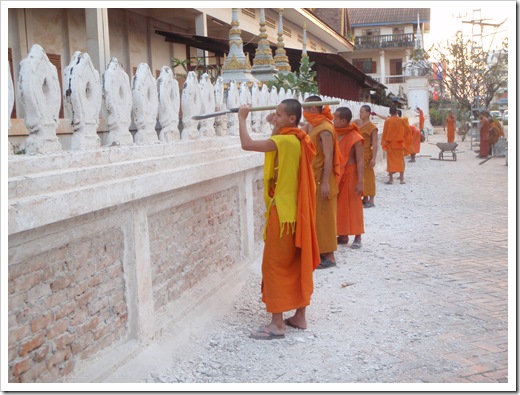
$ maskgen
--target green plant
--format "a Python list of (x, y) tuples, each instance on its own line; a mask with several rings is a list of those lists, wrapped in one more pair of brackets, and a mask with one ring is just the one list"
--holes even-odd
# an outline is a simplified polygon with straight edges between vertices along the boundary
[(314, 94), (319, 94), (318, 84), (315, 80), (317, 73), (311, 69), (315, 62), (310, 61), (309, 57), (303, 57), (300, 63), (300, 67), (298, 72), (290, 72), (285, 74), (280, 72), (275, 75), (275, 80), (268, 83), (269, 88), (276, 87), (279, 91), (282, 87), (286, 90), (291, 89), (294, 93), (302, 93), (302, 97), (305, 93)]

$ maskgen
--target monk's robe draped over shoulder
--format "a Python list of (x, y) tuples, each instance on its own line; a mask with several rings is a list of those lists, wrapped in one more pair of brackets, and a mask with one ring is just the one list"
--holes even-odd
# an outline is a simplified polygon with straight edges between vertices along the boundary
[(338, 138), (339, 144), (344, 162), (342, 176), (339, 183), (339, 192), (337, 202), (337, 235), (359, 235), (364, 233), (364, 227), (363, 206), (361, 196), (356, 194), (355, 189), (358, 182), (357, 161), (347, 164), (351, 151), (356, 143), (361, 142), (364, 146), (364, 139), (359, 128), (356, 124), (352, 123), (347, 127), (343, 128), (335, 128)]
[(489, 147), (490, 149), (489, 140), (489, 134), (490, 124), (488, 119), (487, 118), (483, 118), (480, 122), (480, 157), (484, 157), (489, 155)]
[(372, 137), (373, 132), (378, 128), (373, 122), (368, 122), (361, 127), (360, 128), (361, 134), (364, 140), (363, 150), (364, 158), (364, 167), (363, 190), (363, 196), (375, 196), (376, 192), (376, 182), (374, 168), (370, 166), (370, 162), (373, 156)]
[[(271, 138), (277, 146), (277, 151), (267, 152), (264, 167), (264, 198), (266, 205), (266, 226), (264, 234), (265, 246), (262, 267), (262, 298), (268, 312), (277, 313), (308, 306), (313, 290), (313, 271), (320, 263), (315, 227), (315, 194), (316, 187), (314, 182), (311, 163), (316, 151), (308, 135), (302, 130), (295, 128), (285, 128)], [(277, 175), (276, 185), (274, 184), (275, 170)], [(277, 157), (277, 169), (275, 167)]]
[(421, 133), (419, 129), (415, 126), (410, 124), (410, 128), (412, 132), (412, 141), (413, 153), (416, 154), (420, 153)]
[[(320, 254), (332, 252), (337, 250), (336, 221), (338, 182), (341, 175), (341, 169), (342, 159), (336, 136), (332, 122), (333, 117), (328, 106), (325, 106), (321, 114), (304, 113), (304, 117), (312, 126), (309, 136), (316, 148), (317, 153), (312, 163), (315, 180), (318, 185), (316, 196), (316, 229), (318, 240)], [(323, 198), (319, 184), (321, 184), (324, 169), (325, 159), (323, 148), (319, 141), (321, 133), (327, 131), (332, 135), (333, 151), (333, 167), (329, 177), (330, 195), (329, 199)]]
[(447, 132), (447, 142), (449, 143), (454, 142), (455, 138), (455, 132), (456, 120), (455, 116), (452, 114), (448, 116), (446, 120)]

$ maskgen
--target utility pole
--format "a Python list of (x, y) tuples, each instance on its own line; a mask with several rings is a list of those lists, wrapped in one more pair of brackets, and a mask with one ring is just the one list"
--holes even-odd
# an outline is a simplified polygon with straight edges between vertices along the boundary
[[(482, 19), (481, 9), (473, 9), (472, 21), (461, 21), (464, 23), (470, 23), (472, 26), (472, 43), (471, 50), (472, 62), (471, 73), (472, 79), (470, 86), (473, 93), (473, 98), (471, 110), (471, 116), (485, 109), (485, 97), (486, 99), (484, 80), (484, 75), (487, 65), (487, 52), (483, 48), (483, 32), (484, 26), (491, 26), (495, 27), (495, 31), (503, 22), (499, 24), (494, 24), (483, 22), (490, 19)], [(471, 135), (471, 148), (473, 148), (473, 142), (474, 138), (480, 141), (480, 130), (478, 117), (474, 122), (470, 116), (472, 126), (476, 129)]]

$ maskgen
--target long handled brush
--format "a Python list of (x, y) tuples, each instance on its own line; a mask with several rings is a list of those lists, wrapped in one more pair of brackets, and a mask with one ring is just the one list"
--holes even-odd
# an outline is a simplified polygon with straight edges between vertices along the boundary
[[(217, 112), (199, 115), (196, 115), (191, 118), (194, 120), (200, 120), (218, 116), (223, 115), (230, 113), (238, 113), (239, 109), (237, 106), (237, 108), (233, 108)], [(328, 105), (336, 105), (340, 103), (337, 99), (332, 101), (323, 101), (307, 102), (301, 103), (302, 108), (309, 107)], [(277, 108), (277, 105), (270, 105), (268, 106), (251, 107), (251, 111), (259, 111), (272, 110)]]

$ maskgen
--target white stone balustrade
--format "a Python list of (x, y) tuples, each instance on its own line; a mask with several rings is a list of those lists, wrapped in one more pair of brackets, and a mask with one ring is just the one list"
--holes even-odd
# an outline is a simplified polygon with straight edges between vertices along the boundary
[(149, 66), (145, 63), (140, 63), (137, 69), (136, 73), (132, 79), (132, 111), (134, 122), (137, 128), (135, 136), (135, 144), (140, 145), (154, 143), (158, 142), (158, 136), (155, 127), (157, 119), (158, 107), (158, 101), (157, 84), (155, 79), (152, 75)]
[[(275, 105), (287, 98), (295, 98), (302, 102), (308, 95), (283, 89), (269, 88), (265, 85), (230, 82), (225, 84), (222, 77), (218, 77), (215, 83), (211, 82), (209, 75), (205, 74), (198, 80), (196, 72), (189, 72), (181, 93), (178, 84), (170, 67), (162, 66), (160, 76), (155, 80), (147, 63), (140, 64), (131, 80), (116, 58), (112, 58), (101, 79), (87, 53), (76, 52), (64, 72), (63, 95), (66, 117), (70, 119), (72, 127), (71, 151), (100, 148), (99, 133), (107, 132), (104, 145), (108, 148), (135, 144), (142, 145), (157, 143), (168, 143), (180, 140), (197, 140), (203, 138), (214, 138), (229, 135), (238, 136), (238, 118), (236, 112), (200, 121), (191, 119), (195, 115), (220, 111), (246, 104), (257, 106)], [(26, 115), (25, 123), (30, 135), (18, 151), (29, 153), (50, 153), (63, 150), (57, 135), (59, 106), (61, 97), (56, 69), (49, 61), (42, 47), (34, 44), (28, 57), (20, 63), (18, 89)], [(265, 119), (271, 111), (254, 111), (247, 118), (254, 134), (270, 134), (272, 128)], [(360, 106), (366, 103), (342, 100), (340, 105), (331, 106), (331, 111), (340, 106), (348, 106), (356, 119), (358, 115)], [(372, 110), (385, 116), (388, 112), (388, 108), (371, 104)], [(10, 112), (14, 103), (14, 86), (9, 85)], [(104, 120), (103, 124), (108, 130), (99, 130), (100, 119)], [(131, 130), (132, 120), (137, 130), (134, 138)], [(13, 145), (9, 145), (9, 154), (14, 154)], [(379, 118), (373, 118), (374, 122), (382, 125)], [(335, 99), (322, 96), (324, 101)]]
[(69, 110), (71, 114), (71, 121), (73, 132), (71, 143), (72, 150), (93, 149), (100, 147), (101, 141), (97, 133), (102, 98), (101, 89), (101, 83), (99, 73), (94, 67), (88, 54), (76, 51), (70, 63), (64, 70), (64, 102), (65, 108)]
[(20, 64), (18, 87), (22, 103), (26, 109), (25, 125), (29, 133), (25, 147), (26, 153), (48, 153), (62, 150), (61, 144), (56, 135), (61, 99), (59, 82), (56, 68), (49, 60), (43, 48), (36, 43), (31, 49), (27, 58), (23, 59)]
[(159, 136), (160, 141), (168, 142), (180, 140), (179, 124), (180, 94), (178, 81), (174, 78), (172, 69), (167, 66), (162, 66), (159, 78), (157, 79), (159, 107), (158, 115), (158, 119), (161, 126), (161, 130)]
[[(10, 131), (12, 123), (11, 120), (11, 114), (13, 109), (14, 103), (14, 88), (11, 75), (10, 68), (8, 68), (8, 74), (9, 72), (8, 79), (8, 119), (9, 117), (8, 124), (8, 130)], [(8, 148), (8, 153), (10, 154), (14, 154), (14, 150), (12, 145), (9, 141)]]
[(107, 141), (107, 146), (117, 146), (132, 145), (134, 141), (129, 129), (131, 123), (132, 97), (128, 74), (124, 71), (117, 58), (112, 58), (106, 70), (103, 75), (103, 104), (104, 110), (107, 116), (107, 122), (109, 130)]

